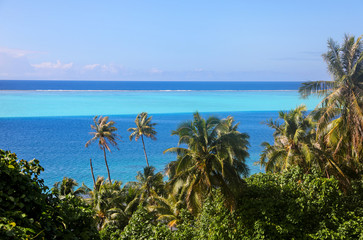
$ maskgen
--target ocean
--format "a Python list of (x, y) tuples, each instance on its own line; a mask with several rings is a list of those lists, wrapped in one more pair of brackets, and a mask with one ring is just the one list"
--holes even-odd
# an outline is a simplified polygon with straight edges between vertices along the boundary
[(92, 158), (95, 175), (107, 176), (103, 153), (96, 143), (85, 149), (85, 144), (91, 137), (90, 133), (93, 115), (109, 116), (115, 122), (122, 139), (117, 148), (113, 148), (111, 153), (107, 153), (112, 179), (124, 182), (134, 181), (137, 171), (141, 171), (146, 164), (141, 142), (129, 142), (127, 128), (133, 127), (136, 114), (145, 111), (151, 115), (156, 125), (157, 141), (146, 139), (146, 148), (150, 163), (159, 171), (163, 171), (167, 163), (175, 159), (175, 155), (161, 153), (166, 149), (177, 145), (178, 138), (171, 135), (171, 131), (176, 129), (179, 124), (187, 120), (191, 120), (193, 112), (198, 111), (205, 117), (216, 116), (222, 118), (233, 116), (240, 124), (239, 131), (250, 134), (250, 157), (247, 161), (251, 174), (262, 171), (260, 167), (253, 164), (257, 160), (262, 149), (260, 145), (263, 141), (272, 141), (272, 130), (261, 122), (278, 117), (278, 110), (287, 111), (304, 103), (310, 111), (320, 102), (319, 98), (300, 99), (297, 90), (301, 83), (295, 82), (127, 82), (83, 81), (0, 81), (0, 148), (17, 153), (18, 157), (27, 160), (38, 158), (45, 171), (41, 174), (47, 186), (52, 186), (54, 182), (59, 181), (65, 176), (73, 178), (80, 182), (92, 187), (92, 180), (89, 163), (90, 158)]
[(131, 90), (199, 90), (297, 90), (302, 82), (248, 82), (226, 81), (215, 81), (211, 82), (201, 81), (172, 81), (168, 82), (164, 81), (65, 81), (53, 80), (49, 81), (43, 80), (0, 80), (0, 90)]

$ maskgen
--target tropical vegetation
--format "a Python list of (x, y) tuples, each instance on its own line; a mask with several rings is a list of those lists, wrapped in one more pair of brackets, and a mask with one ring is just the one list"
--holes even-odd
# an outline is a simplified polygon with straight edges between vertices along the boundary
[(52, 189), (51, 188), (52, 193), (56, 195), (61, 198), (63, 198), (69, 195), (80, 197), (89, 193), (90, 189), (85, 185), (82, 182), (82, 186), (76, 189), (75, 189), (78, 185), (78, 184), (74, 179), (66, 177), (64, 177), (62, 181), (54, 183), (54, 185)]
[(248, 175), (248, 168), (244, 161), (248, 155), (248, 140), (249, 136), (245, 133), (241, 133), (237, 131), (238, 124), (234, 124), (233, 116), (222, 120), (215, 117), (209, 117), (205, 121), (198, 112), (193, 115), (193, 121), (182, 123), (171, 135), (178, 135), (179, 139), (178, 145), (185, 144), (186, 148), (180, 146), (167, 149), (164, 153), (171, 152), (177, 154), (177, 160), (167, 164), (166, 173), (169, 177), (169, 186), (175, 192), (179, 192), (179, 197), (185, 198), (188, 209), (195, 213), (199, 212), (205, 199), (214, 188), (220, 188), (228, 201), (228, 206), (233, 209), (236, 203), (235, 200), (241, 193), (241, 187), (244, 183), (241, 177)]
[(238, 131), (239, 125), (231, 116), (224, 119), (212, 116), (205, 118), (197, 112), (193, 114), (192, 120), (180, 124), (171, 134), (178, 137), (175, 147), (167, 148), (164, 153), (175, 154), (175, 160), (167, 164), (164, 175), (149, 164), (144, 143), (143, 136), (155, 139), (155, 123), (151, 123), (152, 117), (145, 113), (138, 114), (135, 121), (136, 127), (127, 129), (131, 132), (130, 140), (141, 137), (147, 165), (136, 174), (136, 181), (125, 183), (116, 180), (112, 182), (106, 156), (106, 149), (110, 152), (110, 146), (117, 147), (119, 136), (114, 122), (105, 117), (93, 117), (92, 139), (87, 142), (86, 147), (96, 140), (103, 151), (108, 174), (108, 181), (99, 176), (94, 181), (93, 190), (83, 184), (80, 188), (74, 179), (65, 178), (49, 190), (39, 175), (44, 170), (35, 159), (30, 161), (18, 160), (14, 153), (0, 149), (0, 239), (7, 239), (204, 239), (363, 239), (363, 159), (362, 144), (363, 102), (362, 51), (361, 38), (346, 36), (342, 46), (329, 39), (327, 52), (323, 56), (333, 77), (332, 81), (309, 82), (302, 85), (300, 92), (304, 98), (316, 93), (324, 98), (314, 111), (308, 112), (304, 105), (286, 112), (280, 111), (276, 120), (266, 120), (266, 124), (274, 130), (272, 143), (264, 142), (259, 164), (265, 168), (265, 172), (248, 176), (249, 171), (246, 161), (248, 157), (249, 135)]
[(351, 186), (351, 181), (362, 178), (363, 168), (363, 64), (363, 53), (361, 37), (355, 40), (355, 37), (346, 35), (343, 44), (340, 45), (331, 39), (328, 40), (328, 52), (323, 54), (323, 58), (327, 63), (329, 71), (334, 79), (330, 81), (317, 81), (303, 83), (299, 90), (302, 98), (314, 94), (324, 97), (322, 101), (313, 111), (306, 115), (306, 109), (301, 106), (287, 113), (280, 112), (278, 121), (270, 120), (267, 124), (275, 130), (273, 146), (266, 142), (262, 144), (264, 148), (259, 163), (265, 167), (266, 171), (274, 172), (283, 170), (292, 165), (297, 165), (310, 172), (312, 168), (318, 168), (328, 178), (334, 176), (346, 192)]
[(315, 124), (311, 119), (306, 116), (306, 107), (302, 105), (288, 112), (279, 112), (278, 120), (273, 121), (272, 119), (265, 123), (276, 131), (273, 133), (274, 141), (272, 145), (267, 142), (263, 142), (262, 145), (264, 149), (261, 155), (260, 164), (265, 167), (265, 172), (281, 172), (289, 168), (289, 167), (297, 165), (301, 167), (307, 172), (311, 170), (312, 164), (312, 153), (310, 147), (310, 143), (315, 137)]
[(87, 147), (93, 142), (98, 140), (98, 144), (101, 149), (103, 150), (105, 162), (108, 174), (108, 179), (110, 183), (112, 183), (110, 173), (109, 167), (107, 162), (106, 153), (106, 149), (110, 152), (111, 152), (110, 145), (113, 146), (117, 147), (117, 142), (116, 140), (120, 139), (119, 135), (116, 134), (117, 128), (113, 126), (116, 122), (112, 121), (107, 122), (109, 117), (105, 116), (105, 117), (100, 116), (99, 119), (97, 115), (93, 119), (94, 125), (91, 125), (91, 129), (95, 131), (93, 131), (89, 133), (93, 136), (85, 145), (85, 147)]
[(44, 169), (39, 165), (39, 161), (35, 159), (30, 161), (18, 160), (16, 154), (12, 153), (8, 151), (0, 150), (0, 239), (100, 239), (94, 220), (94, 212), (91, 206), (86, 203), (82, 198), (76, 197), (70, 193), (63, 198), (58, 198), (57, 195), (52, 194), (44, 184), (44, 180), (40, 179), (40, 174)]
[(323, 58), (328, 65), (328, 69), (333, 79), (330, 81), (316, 81), (304, 83), (299, 90), (303, 98), (313, 94), (324, 96), (321, 104), (312, 112), (311, 116), (316, 120), (317, 126), (317, 138), (321, 148), (327, 148), (333, 154), (330, 154), (330, 162), (334, 169), (342, 175), (346, 180), (360, 178), (363, 170), (362, 160), (363, 158), (363, 59), (363, 49), (362, 36), (357, 38), (353, 36), (346, 35), (341, 45), (331, 39), (328, 40), (328, 52), (323, 54)]
[(149, 118), (148, 113), (144, 112), (138, 114), (135, 120), (136, 127), (134, 128), (129, 128), (128, 131), (132, 133), (130, 134), (129, 138), (131, 142), (134, 138), (136, 142), (141, 136), (146, 163), (149, 168), (149, 164), (147, 155), (145, 147), (144, 136), (153, 140), (156, 140), (156, 136), (155, 138), (156, 132), (154, 128), (155, 124), (157, 123), (151, 123), (152, 117), (150, 116)]

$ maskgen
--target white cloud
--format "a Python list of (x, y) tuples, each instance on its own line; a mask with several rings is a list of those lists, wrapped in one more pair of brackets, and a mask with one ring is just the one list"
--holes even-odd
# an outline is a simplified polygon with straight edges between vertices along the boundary
[(26, 50), (19, 49), (15, 49), (0, 47), (0, 53), (3, 53), (15, 58), (23, 57), (28, 55), (41, 53), (41, 52)]
[(123, 68), (121, 67), (123, 66), (112, 64), (105, 65), (105, 64), (101, 66), (101, 68), (102, 72), (106, 72), (115, 74), (119, 72), (119, 69)]
[(20, 56), (16, 57), (12, 56), (9, 54), (4, 52), (0, 52), (0, 78), (2, 79), (23, 78), (27, 78), (23, 76), (33, 71), (33, 69), (30, 65), (26, 56)]
[(152, 73), (158, 74), (156, 73), (162, 73), (163, 71), (157, 68), (153, 68), (149, 71)]
[(72, 68), (73, 64), (73, 62), (67, 63), (61, 63), (60, 60), (57, 60), (56, 63), (49, 62), (45, 62), (38, 64), (31, 64), (31, 66), (37, 69), (59, 69), (66, 70)]
[(83, 68), (86, 70), (92, 70), (100, 66), (100, 64), (88, 64), (90, 65), (85, 65)]

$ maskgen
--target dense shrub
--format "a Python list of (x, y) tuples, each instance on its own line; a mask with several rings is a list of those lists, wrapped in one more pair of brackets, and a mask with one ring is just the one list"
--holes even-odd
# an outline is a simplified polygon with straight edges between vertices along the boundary
[(211, 239), (215, 240), (222, 239), (238, 239), (234, 228), (235, 224), (234, 214), (232, 213), (226, 208), (225, 203), (223, 196), (220, 191), (214, 191), (214, 194), (208, 198), (205, 202), (201, 213), (199, 217), (196, 225), (197, 229), (195, 239)]
[(187, 240), (194, 239), (197, 235), (196, 221), (191, 213), (186, 209), (181, 209), (180, 214), (180, 222), (177, 226), (177, 230), (176, 228), (172, 233), (173, 239), (182, 240)]
[(93, 211), (80, 199), (72, 197), (67, 197), (62, 201), (47, 192), (48, 188), (44, 185), (44, 181), (38, 177), (43, 169), (39, 164), (39, 161), (35, 159), (30, 161), (20, 160), (19, 162), (16, 155), (7, 151), (0, 150), (0, 239), (52, 239), (56, 238), (63, 239), (99, 239), (98, 234), (93, 221)]
[(334, 179), (322, 178), (320, 174), (316, 172), (311, 174), (303, 174), (299, 168), (294, 168), (281, 174), (266, 174), (262, 173), (256, 174), (246, 179), (248, 186), (243, 196), (240, 200), (240, 207), (235, 215), (237, 232), (247, 239), (356, 239), (363, 238), (362, 223), (363, 217), (362, 210), (363, 202), (362, 198), (353, 202), (349, 199), (357, 195), (357, 192), (353, 192), (349, 195), (344, 195), (339, 188), (338, 181)]
[(340, 190), (338, 181), (333, 178), (329, 179), (322, 177), (322, 173), (314, 172), (305, 175), (299, 167), (292, 168), (282, 173), (261, 173), (253, 175), (245, 179), (246, 183), (243, 189), (243, 193), (238, 200), (237, 209), (232, 212), (226, 207), (224, 196), (219, 189), (213, 191), (204, 203), (201, 211), (197, 217), (193, 216), (187, 209), (181, 209), (178, 218), (178, 225), (170, 229), (165, 222), (157, 221), (156, 215), (147, 211), (147, 206), (140, 205), (134, 213), (124, 229), (111, 224), (98, 232), (94, 218), (95, 213), (91, 206), (86, 204), (84, 200), (71, 194), (66, 195), (61, 199), (50, 193), (39, 175), (43, 169), (39, 164), (38, 160), (27, 161), (23, 160), (18, 161), (16, 155), (7, 151), (0, 150), (0, 239), (101, 239), (107, 240), (124, 239), (176, 239), (180, 240), (227, 239), (363, 239), (363, 180), (357, 180), (351, 183), (351, 189), (345, 193)]
[[(239, 200), (238, 211), (230, 212), (225, 206), (223, 198), (219, 191), (215, 191), (204, 204), (202, 211), (196, 221), (188, 225), (187, 231), (189, 239), (309, 239), (363, 239), (363, 214), (362, 181), (354, 183), (352, 191), (346, 195), (341, 192), (337, 180), (324, 178), (317, 171), (310, 174), (303, 174), (300, 168), (294, 168), (281, 174), (268, 174), (262, 173), (256, 174), (246, 179), (247, 185), (243, 195)], [(182, 227), (173, 233), (174, 238), (178, 233)]]
[(141, 207), (136, 211), (122, 234), (120, 239), (238, 239), (363, 239), (363, 214), (362, 181), (358, 181), (352, 184), (352, 190), (344, 195), (340, 189), (338, 181), (333, 178), (329, 179), (322, 177), (317, 171), (310, 174), (304, 174), (300, 168), (292, 168), (281, 174), (271, 174), (259, 173), (246, 178), (247, 186), (242, 197), (240, 197), (237, 210), (232, 212), (226, 208), (225, 201), (220, 191), (216, 191), (204, 202), (202, 211), (196, 219), (185, 209), (181, 210), (179, 223), (176, 229), (170, 230), (164, 225), (157, 223), (156, 217), (149, 213), (145, 208)]
[(137, 240), (146, 239), (155, 240), (172, 239), (171, 232), (166, 226), (155, 221), (155, 217), (147, 211), (144, 207), (140, 205), (137, 210), (132, 216), (130, 220), (128, 225), (126, 226), (119, 239), (122, 240)]
[(99, 234), (96, 227), (96, 223), (93, 217), (95, 214), (91, 206), (85, 203), (84, 200), (79, 197), (68, 195), (63, 200), (58, 200), (57, 204), (52, 206), (53, 216), (58, 221), (54, 223), (61, 227), (59, 229), (58, 238), (60, 237), (63, 239), (100, 239)]

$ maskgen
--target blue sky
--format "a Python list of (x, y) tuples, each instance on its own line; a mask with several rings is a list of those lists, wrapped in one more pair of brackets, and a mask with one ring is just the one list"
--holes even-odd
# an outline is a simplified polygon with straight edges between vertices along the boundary
[(361, 16), (363, 1), (277, 1), (212, 1), (153, 1), (149, 0), (141, 1), (65, 1), (22, 1), (0, 0), (0, 79), (53, 79), (76, 80), (164, 80), (275, 81), (302, 81), (330, 79), (326, 66), (321, 57), (326, 50), (326, 43), (329, 37), (340, 42), (346, 33), (358, 36), (363, 34), (363, 22)]

